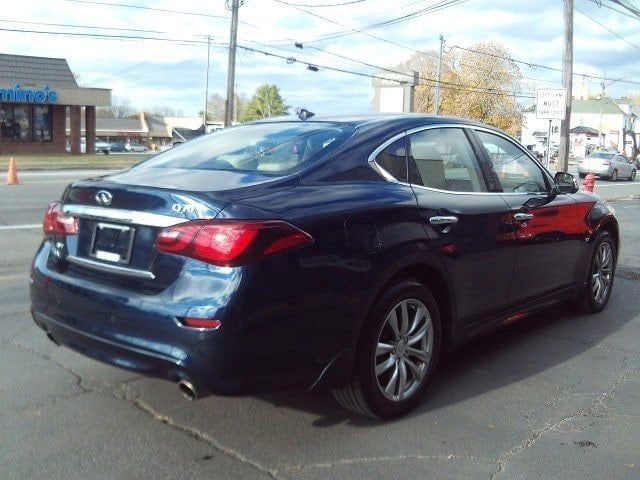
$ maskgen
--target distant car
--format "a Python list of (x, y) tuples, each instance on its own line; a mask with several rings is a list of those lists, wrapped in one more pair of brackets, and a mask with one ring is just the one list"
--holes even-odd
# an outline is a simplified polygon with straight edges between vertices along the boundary
[(127, 152), (127, 150), (124, 143), (120, 142), (115, 143), (111, 144), (110, 148), (110, 152), (115, 152), (119, 153), (123, 152)]
[(99, 153), (109, 154), (111, 150), (111, 144), (103, 141), (97, 140), (96, 139), (95, 146), (95, 151)]
[(128, 151), (136, 153), (144, 153), (148, 152), (148, 147), (138, 143), (133, 142), (135, 143), (131, 143), (127, 146), (129, 146)]
[(605, 151), (603, 152), (596, 152), (583, 159), (578, 166), (578, 173), (580, 178), (584, 178), (589, 172), (600, 177), (607, 178), (614, 182), (621, 178), (626, 178), (633, 181), (636, 175), (636, 166), (628, 160), (625, 156), (616, 152)]

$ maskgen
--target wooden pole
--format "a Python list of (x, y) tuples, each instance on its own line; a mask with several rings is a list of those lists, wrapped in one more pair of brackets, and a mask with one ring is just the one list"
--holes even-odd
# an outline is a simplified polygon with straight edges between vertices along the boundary
[(568, 161), (570, 146), (570, 136), (569, 132), (571, 115), (573, 62), (573, 0), (564, 0), (564, 41), (563, 64), (563, 86), (566, 90), (566, 103), (565, 118), (561, 120), (560, 129), (560, 137), (559, 154), (557, 171), (566, 172), (568, 169)]

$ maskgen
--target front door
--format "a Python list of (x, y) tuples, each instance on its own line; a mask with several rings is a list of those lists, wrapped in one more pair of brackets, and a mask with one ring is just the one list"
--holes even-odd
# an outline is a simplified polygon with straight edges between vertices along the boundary
[(474, 130), (484, 154), (483, 159), (494, 172), (501, 186), (503, 199), (509, 206), (517, 250), (515, 267), (508, 297), (510, 305), (520, 303), (574, 284), (576, 277), (576, 270), (584, 238), (584, 228), (583, 221), (591, 205), (577, 203), (571, 194), (560, 194), (550, 202), (538, 207), (527, 207), (527, 202), (532, 199), (545, 200), (552, 185), (552, 180), (542, 167), (517, 144), (505, 136), (481, 130)]
[(410, 179), (431, 246), (439, 251), (453, 286), (457, 318), (464, 324), (495, 312), (505, 307), (515, 259), (515, 246), (513, 242), (512, 227), (509, 223), (509, 209), (500, 195), (488, 192), (485, 176), (481, 172), (477, 154), (469, 141), (468, 134), (464, 128), (452, 127), (429, 128), (409, 134), (407, 140)]

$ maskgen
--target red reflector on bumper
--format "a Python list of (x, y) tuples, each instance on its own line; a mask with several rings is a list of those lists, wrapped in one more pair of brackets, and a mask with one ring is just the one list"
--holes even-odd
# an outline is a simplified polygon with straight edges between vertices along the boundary
[(213, 329), (215, 330), (221, 327), (221, 321), (214, 319), (204, 318), (200, 318), (185, 317), (183, 320), (183, 325), (194, 328)]

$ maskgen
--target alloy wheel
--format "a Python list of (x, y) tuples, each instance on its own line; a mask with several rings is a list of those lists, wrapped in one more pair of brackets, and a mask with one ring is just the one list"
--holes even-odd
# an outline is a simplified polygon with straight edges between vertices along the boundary
[(425, 305), (417, 299), (407, 299), (401, 301), (390, 311), (382, 325), (379, 335), (375, 355), (375, 374), (379, 391), (389, 400), (398, 402), (409, 398), (418, 390), (423, 381), (432, 358), (434, 335), (433, 323), (429, 312)]
[(593, 299), (597, 304), (601, 304), (606, 301), (611, 285), (613, 270), (613, 251), (609, 242), (603, 241), (598, 247), (594, 260), (591, 284), (591, 291)]
[(614, 170), (611, 176), (611, 181), (613, 182), (617, 181), (618, 175), (618, 174), (617, 170)]

